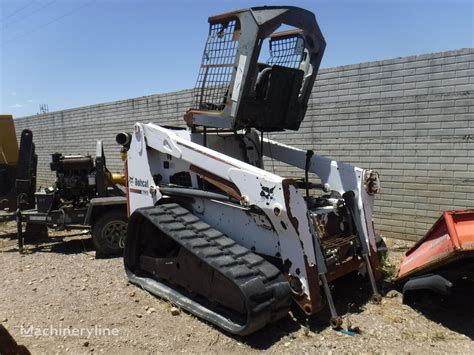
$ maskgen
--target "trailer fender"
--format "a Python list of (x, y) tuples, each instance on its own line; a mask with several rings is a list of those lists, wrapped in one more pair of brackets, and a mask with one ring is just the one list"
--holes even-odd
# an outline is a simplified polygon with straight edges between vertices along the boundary
[(92, 225), (99, 215), (104, 212), (109, 211), (114, 208), (118, 209), (122, 209), (126, 210), (126, 197), (122, 196), (112, 196), (114, 197), (109, 197), (95, 198), (90, 201), (84, 221), (84, 225)]

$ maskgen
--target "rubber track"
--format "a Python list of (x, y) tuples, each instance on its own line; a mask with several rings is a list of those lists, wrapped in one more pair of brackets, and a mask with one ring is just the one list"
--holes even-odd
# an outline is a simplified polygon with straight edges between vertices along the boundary
[[(183, 308), (199, 317), (204, 318), (225, 330), (236, 335), (246, 335), (252, 333), (268, 324), (286, 316), (288, 312), (291, 300), (289, 285), (285, 277), (274, 265), (242, 246), (204, 222), (187, 210), (176, 203), (147, 208), (138, 209), (135, 213), (139, 213), (166, 234), (201, 260), (211, 266), (216, 271), (222, 274), (238, 286), (244, 296), (247, 307), (247, 322), (243, 324), (237, 324), (219, 315), (213, 316), (203, 316), (202, 312), (195, 312), (195, 307), (185, 307), (192, 299), (171, 299), (171, 301), (179, 303)], [(154, 282), (161, 283), (154, 278)]]

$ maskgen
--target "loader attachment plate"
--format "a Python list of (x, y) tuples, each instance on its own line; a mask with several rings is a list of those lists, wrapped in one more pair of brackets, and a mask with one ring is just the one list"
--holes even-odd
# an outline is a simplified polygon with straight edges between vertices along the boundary
[[(412, 284), (422, 276), (427, 275), (423, 280), (425, 284), (428, 276), (432, 279), (431, 275), (438, 275), (444, 278), (447, 285), (461, 278), (469, 278), (474, 280), (474, 210), (463, 210), (459, 211), (445, 211), (424, 237), (414, 245), (411, 249), (407, 251), (401, 262), (397, 281), (404, 282), (411, 279)], [(428, 283), (430, 287), (434, 286)]]
[(139, 209), (130, 216), (124, 259), (125, 267), (129, 280), (159, 297), (164, 298), (196, 316), (206, 320), (230, 333), (237, 335), (247, 335), (285, 316), (288, 312), (291, 300), (289, 286), (283, 274), (273, 265), (208, 225), (179, 205), (174, 203)]

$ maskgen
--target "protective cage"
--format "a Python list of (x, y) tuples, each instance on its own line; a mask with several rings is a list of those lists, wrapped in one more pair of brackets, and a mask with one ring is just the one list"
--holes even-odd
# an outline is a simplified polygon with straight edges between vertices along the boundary
[[(211, 17), (208, 19), (210, 27), (194, 92), (194, 104), (192, 109), (187, 112), (185, 118), (188, 125), (231, 129), (256, 128), (262, 131), (279, 131), (287, 129), (298, 130), (306, 112), (308, 99), (324, 52), (325, 42), (317, 23), (314, 14), (306, 10), (294, 7), (256, 7)], [(265, 63), (259, 62), (261, 51), (268, 40), (269, 54)], [(274, 32), (283, 24), (293, 28), (283, 32)]]

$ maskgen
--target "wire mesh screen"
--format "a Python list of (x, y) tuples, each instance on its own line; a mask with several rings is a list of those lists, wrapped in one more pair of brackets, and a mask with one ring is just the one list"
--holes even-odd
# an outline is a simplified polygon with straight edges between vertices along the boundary
[(195, 101), (194, 108), (200, 109), (217, 110), (223, 110), (225, 106), (225, 102), (233, 72), (235, 57), (238, 45), (238, 41), (233, 39), (233, 35), (237, 24), (237, 20), (232, 20), (225, 24), (219, 23), (211, 25), (208, 37), (202, 59), (202, 62), (195, 89)]
[(270, 56), (267, 62), (270, 65), (278, 65), (298, 69), (300, 64), (303, 52), (304, 46), (303, 39), (298, 36), (293, 36), (289, 37), (285, 37), (270, 40)]

